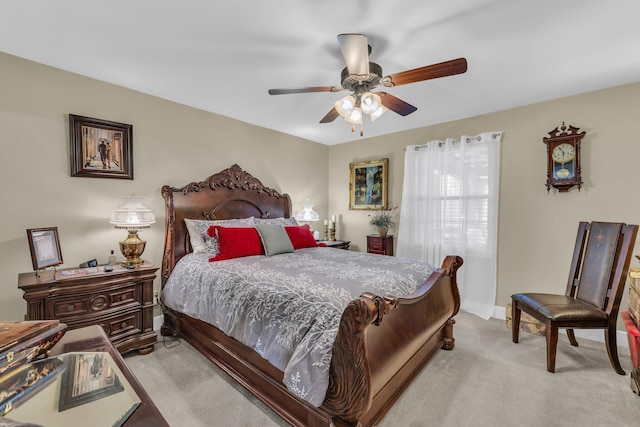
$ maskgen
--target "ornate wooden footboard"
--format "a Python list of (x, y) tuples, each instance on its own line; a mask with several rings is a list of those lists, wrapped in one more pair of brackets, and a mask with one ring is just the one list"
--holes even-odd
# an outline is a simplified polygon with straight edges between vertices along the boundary
[[(324, 403), (317, 408), (291, 394), (282, 383), (283, 373), (265, 360), (253, 350), (223, 333), (214, 326), (164, 307), (165, 321), (161, 331), (165, 335), (179, 335), (289, 423), (298, 426), (370, 426), (379, 421), (438, 349), (452, 349), (454, 345), (453, 330), (453, 316), (458, 312), (460, 302), (456, 279), (457, 269), (463, 264), (460, 257), (448, 256), (441, 267), (412, 295), (406, 298), (383, 297), (366, 293), (350, 303), (343, 314), (333, 349), (328, 390)], [(180, 188), (164, 186), (162, 191), (166, 206), (166, 230), (162, 274), (163, 286), (176, 262), (190, 250), (183, 218), (210, 219), (240, 218), (249, 216), (268, 217), (290, 216), (291, 204), (289, 197), (267, 187), (235, 165), (200, 182)]]
[(450, 256), (445, 259), (443, 268), (434, 273), (424, 285), (410, 298), (385, 298), (367, 293), (350, 303), (342, 317), (338, 336), (333, 348), (329, 390), (322, 406), (337, 418), (333, 420), (336, 425), (375, 425), (384, 415), (436, 351), (441, 348), (452, 349), (454, 345), (453, 330), (453, 317), (459, 309), (459, 296), (456, 283), (456, 272), (462, 263), (462, 258)]

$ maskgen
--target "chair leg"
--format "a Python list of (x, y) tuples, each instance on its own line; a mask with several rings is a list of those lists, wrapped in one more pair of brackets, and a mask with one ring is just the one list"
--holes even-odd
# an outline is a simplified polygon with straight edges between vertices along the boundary
[(553, 373), (555, 372), (555, 365), (556, 353), (558, 338), (558, 328), (556, 324), (548, 321), (546, 325), (546, 336), (547, 358), (547, 371)]
[(567, 335), (571, 345), (577, 347), (578, 345), (578, 343), (575, 337), (573, 329), (566, 329)]
[(621, 375), (625, 375), (625, 372), (622, 367), (619, 360), (617, 350), (617, 341), (616, 336), (617, 332), (615, 324), (605, 330), (605, 339), (608, 355), (611, 363), (614, 369), (617, 373)]
[(514, 301), (512, 301), (512, 340), (515, 344), (519, 342), (519, 332), (520, 328), (521, 310), (517, 307), (517, 303)]

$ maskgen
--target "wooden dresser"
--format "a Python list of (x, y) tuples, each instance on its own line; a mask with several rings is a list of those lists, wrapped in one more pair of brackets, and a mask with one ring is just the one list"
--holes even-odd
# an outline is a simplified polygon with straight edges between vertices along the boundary
[(27, 311), (26, 320), (58, 319), (72, 329), (95, 325), (100, 325), (115, 347), (121, 354), (136, 349), (141, 355), (153, 351), (153, 344), (158, 340), (153, 327), (153, 284), (158, 268), (146, 262), (134, 269), (129, 269), (116, 265), (113, 272), (104, 272), (104, 267), (98, 267), (85, 273), (77, 269), (71, 269), (41, 272), (40, 277), (34, 272), (18, 274), (18, 287), (24, 292), (23, 297), (27, 302)]
[(378, 235), (367, 235), (367, 252), (369, 253), (393, 256), (393, 236), (389, 235), (382, 237)]

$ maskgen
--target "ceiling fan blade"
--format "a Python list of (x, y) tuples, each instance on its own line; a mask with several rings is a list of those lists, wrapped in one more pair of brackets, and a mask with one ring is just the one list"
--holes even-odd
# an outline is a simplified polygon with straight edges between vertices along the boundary
[(341, 87), (331, 86), (318, 86), (316, 87), (293, 88), (285, 89), (269, 89), (268, 92), (271, 95), (292, 94), (299, 93), (322, 92), (337, 92), (345, 89)]
[(467, 70), (467, 62), (465, 58), (460, 58), (406, 71), (390, 75), (381, 79), (381, 84), (387, 87), (397, 86), (437, 78), (465, 73)]
[(348, 70), (350, 75), (369, 76), (369, 51), (367, 37), (360, 34), (340, 34), (338, 37), (338, 41)]
[(319, 123), (329, 123), (334, 121), (339, 115), (338, 111), (334, 107), (321, 119)]
[(403, 116), (405, 116), (414, 112), (418, 109), (417, 108), (394, 96), (385, 92), (376, 92), (381, 98), (382, 104), (387, 108)]

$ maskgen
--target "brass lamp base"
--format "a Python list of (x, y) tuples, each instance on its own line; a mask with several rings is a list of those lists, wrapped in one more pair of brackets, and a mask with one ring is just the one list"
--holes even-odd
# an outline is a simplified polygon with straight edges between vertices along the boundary
[(128, 234), (127, 238), (123, 241), (119, 243), (120, 250), (125, 259), (123, 263), (125, 265), (132, 266), (136, 266), (142, 263), (143, 261), (140, 257), (144, 251), (146, 243), (147, 242), (142, 240), (138, 237), (137, 230), (128, 230)]

